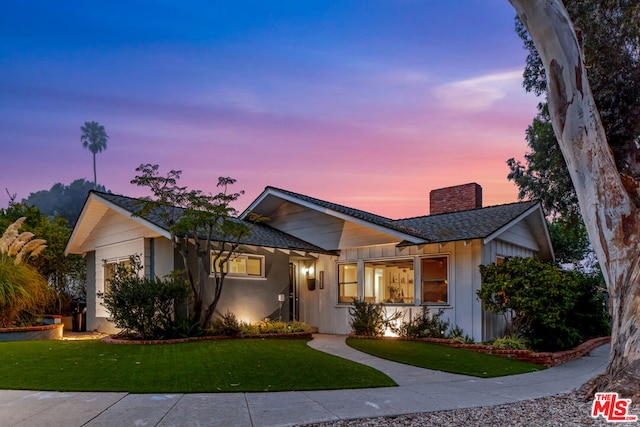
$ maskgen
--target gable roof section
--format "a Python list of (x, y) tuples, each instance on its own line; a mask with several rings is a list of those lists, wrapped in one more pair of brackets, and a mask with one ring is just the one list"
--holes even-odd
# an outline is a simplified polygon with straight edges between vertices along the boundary
[(419, 229), (424, 233), (429, 235), (434, 243), (440, 243), (459, 240), (485, 239), (511, 223), (519, 217), (540, 205), (535, 201), (529, 201), (488, 207), (469, 210), (397, 220), (396, 222), (409, 227)]
[(430, 241), (429, 237), (418, 230), (388, 218), (353, 208), (282, 189), (274, 187), (268, 186), (263, 192), (239, 217), (244, 218), (251, 212), (255, 212), (263, 216), (270, 216), (269, 211), (262, 211), (257, 208), (268, 204), (268, 198), (271, 196), (301, 205), (308, 208), (336, 217), (390, 233), (395, 234), (399, 237), (412, 241), (416, 243)]
[[(157, 211), (151, 212), (143, 217), (135, 216), (143, 209), (139, 199), (114, 194), (95, 191), (91, 191), (88, 197), (80, 217), (67, 245), (66, 253), (74, 253), (73, 250), (82, 244), (77, 239), (86, 238), (98, 221), (101, 215), (93, 215), (94, 219), (90, 220), (87, 214), (91, 202), (93, 211), (97, 210), (96, 202), (103, 205), (100, 210), (107, 208), (112, 209), (121, 214), (130, 217), (135, 221), (153, 230), (158, 234), (168, 238), (170, 237), (169, 231), (162, 223)], [(325, 250), (319, 247), (261, 223), (254, 224), (240, 219), (233, 219), (245, 222), (251, 226), (251, 233), (243, 238), (240, 243), (243, 245), (258, 246), (277, 249), (284, 249), (312, 253), (336, 254), (334, 252)], [(175, 208), (181, 211), (183, 209)]]

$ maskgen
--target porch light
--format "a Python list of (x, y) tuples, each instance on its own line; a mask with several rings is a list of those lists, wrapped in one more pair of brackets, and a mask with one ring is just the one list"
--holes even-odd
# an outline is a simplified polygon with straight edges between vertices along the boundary
[(309, 291), (310, 290), (314, 290), (315, 288), (316, 283), (315, 274), (315, 261), (311, 261), (311, 265), (305, 265), (302, 269), (303, 274), (305, 275)]

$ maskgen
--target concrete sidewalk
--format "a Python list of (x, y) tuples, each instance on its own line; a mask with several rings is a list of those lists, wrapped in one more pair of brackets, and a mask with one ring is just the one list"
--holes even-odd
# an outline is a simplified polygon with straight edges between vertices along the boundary
[(609, 357), (609, 345), (599, 347), (587, 356), (543, 371), (499, 378), (484, 379), (417, 368), (376, 358), (352, 349), (345, 344), (345, 337), (319, 334), (308, 344), (313, 348), (373, 367), (387, 374), (398, 383), (399, 387), (345, 390), (255, 393), (194, 394), (143, 394), (75, 392), (71, 393), (0, 390), (0, 426), (50, 427), (65, 426), (286, 426), (367, 417), (390, 416), (412, 413), (501, 404), (567, 392), (581, 385), (590, 378), (604, 371)]

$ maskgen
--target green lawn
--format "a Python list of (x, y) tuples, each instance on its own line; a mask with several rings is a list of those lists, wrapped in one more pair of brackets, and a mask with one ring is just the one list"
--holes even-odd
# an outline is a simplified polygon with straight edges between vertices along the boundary
[(419, 341), (372, 339), (348, 338), (346, 343), (352, 347), (363, 352), (385, 359), (420, 367), (454, 373), (487, 378), (531, 372), (546, 369), (546, 367), (529, 363), (452, 347)]
[(136, 393), (246, 392), (333, 389), (396, 386), (393, 380), (380, 372), (368, 367), (314, 350), (307, 346), (305, 339), (242, 339), (206, 341), (163, 345), (115, 345), (93, 340), (79, 341), (40, 341), (0, 343), (0, 389), (19, 389), (73, 391), (124, 391)]

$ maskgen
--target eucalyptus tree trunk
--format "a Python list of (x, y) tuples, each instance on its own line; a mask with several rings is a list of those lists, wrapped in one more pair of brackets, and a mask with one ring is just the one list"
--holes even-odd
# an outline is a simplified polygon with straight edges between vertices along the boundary
[(548, 102), (554, 130), (568, 167), (591, 242), (603, 271), (612, 304), (612, 335), (610, 359), (605, 374), (592, 380), (590, 391), (615, 391), (626, 397), (632, 397), (636, 402), (640, 401), (640, 293), (638, 209), (638, 181), (618, 172), (589, 86), (579, 38), (561, 1), (557, 0), (510, 0), (535, 44), (545, 67), (548, 84)]

